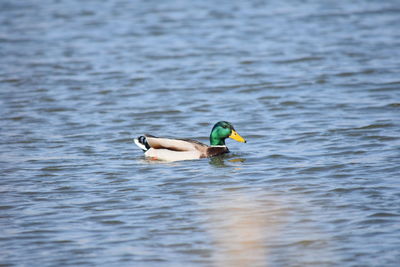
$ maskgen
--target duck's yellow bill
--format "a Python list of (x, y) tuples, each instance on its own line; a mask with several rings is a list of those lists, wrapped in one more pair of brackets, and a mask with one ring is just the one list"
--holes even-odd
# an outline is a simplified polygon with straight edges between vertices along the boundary
[(231, 135), (228, 137), (231, 138), (239, 142), (246, 143), (246, 140), (242, 137), (234, 130), (232, 130)]

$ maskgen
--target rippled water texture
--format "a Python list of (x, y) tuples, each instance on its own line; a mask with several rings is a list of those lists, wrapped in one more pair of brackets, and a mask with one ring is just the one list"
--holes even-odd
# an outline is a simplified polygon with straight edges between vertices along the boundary
[[(67, 0), (20, 1), (2, 0), (0, 7), (0, 266), (362, 266), (397, 266), (400, 261), (400, 10), (398, 1), (229, 1), (87, 1)], [(167, 163), (146, 160), (131, 140), (142, 133), (191, 138), (206, 142), (212, 126), (218, 120), (230, 120), (239, 133), (248, 140), (247, 144), (227, 141), (232, 154), (210, 159)]]

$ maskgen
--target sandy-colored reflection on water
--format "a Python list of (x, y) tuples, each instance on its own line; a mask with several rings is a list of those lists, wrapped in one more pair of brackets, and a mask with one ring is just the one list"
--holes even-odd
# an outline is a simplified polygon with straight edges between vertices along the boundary
[[(224, 196), (219, 198), (215, 198), (213, 203), (209, 208), (210, 222), (208, 230), (214, 242), (214, 260), (215, 266), (268, 266), (268, 252), (267, 245), (269, 239), (276, 235), (279, 230), (279, 226), (282, 222), (283, 217), (278, 205), (276, 202), (268, 203), (268, 208), (264, 207), (265, 203), (262, 204), (250, 199), (247, 195), (234, 193), (229, 195), (228, 197)], [(268, 215), (265, 210), (269, 210)]]

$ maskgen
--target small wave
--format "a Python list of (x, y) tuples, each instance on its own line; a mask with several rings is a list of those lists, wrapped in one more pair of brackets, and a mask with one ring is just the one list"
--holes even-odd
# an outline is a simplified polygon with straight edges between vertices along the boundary
[(387, 107), (396, 108), (400, 108), (400, 103), (390, 103), (392, 104), (388, 104)]
[(385, 212), (379, 212), (375, 213), (371, 215), (367, 216), (370, 217), (399, 217), (400, 215), (400, 214), (397, 214)]
[(369, 125), (356, 128), (353, 129), (357, 130), (372, 129), (374, 129), (387, 128), (395, 126), (394, 124), (390, 123), (385, 123), (379, 124), (381, 123), (377, 123), (375, 124), (371, 124)]
[(281, 64), (285, 64), (298, 63), (312, 61), (318, 61), (323, 59), (323, 57), (300, 57), (302, 58), (297, 58), (282, 60), (273, 61), (273, 63)]

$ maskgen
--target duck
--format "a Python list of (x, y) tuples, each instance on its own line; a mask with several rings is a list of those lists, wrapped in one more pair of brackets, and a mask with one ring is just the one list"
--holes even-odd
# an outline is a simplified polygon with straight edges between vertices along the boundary
[(134, 142), (139, 148), (143, 150), (145, 157), (155, 160), (168, 161), (192, 160), (213, 157), (230, 152), (225, 143), (225, 138), (230, 138), (239, 142), (245, 143), (247, 142), (243, 137), (239, 135), (230, 122), (224, 121), (218, 121), (213, 127), (210, 134), (210, 145), (207, 145), (198, 141), (189, 139), (179, 139), (159, 137), (147, 134), (134, 138)]

